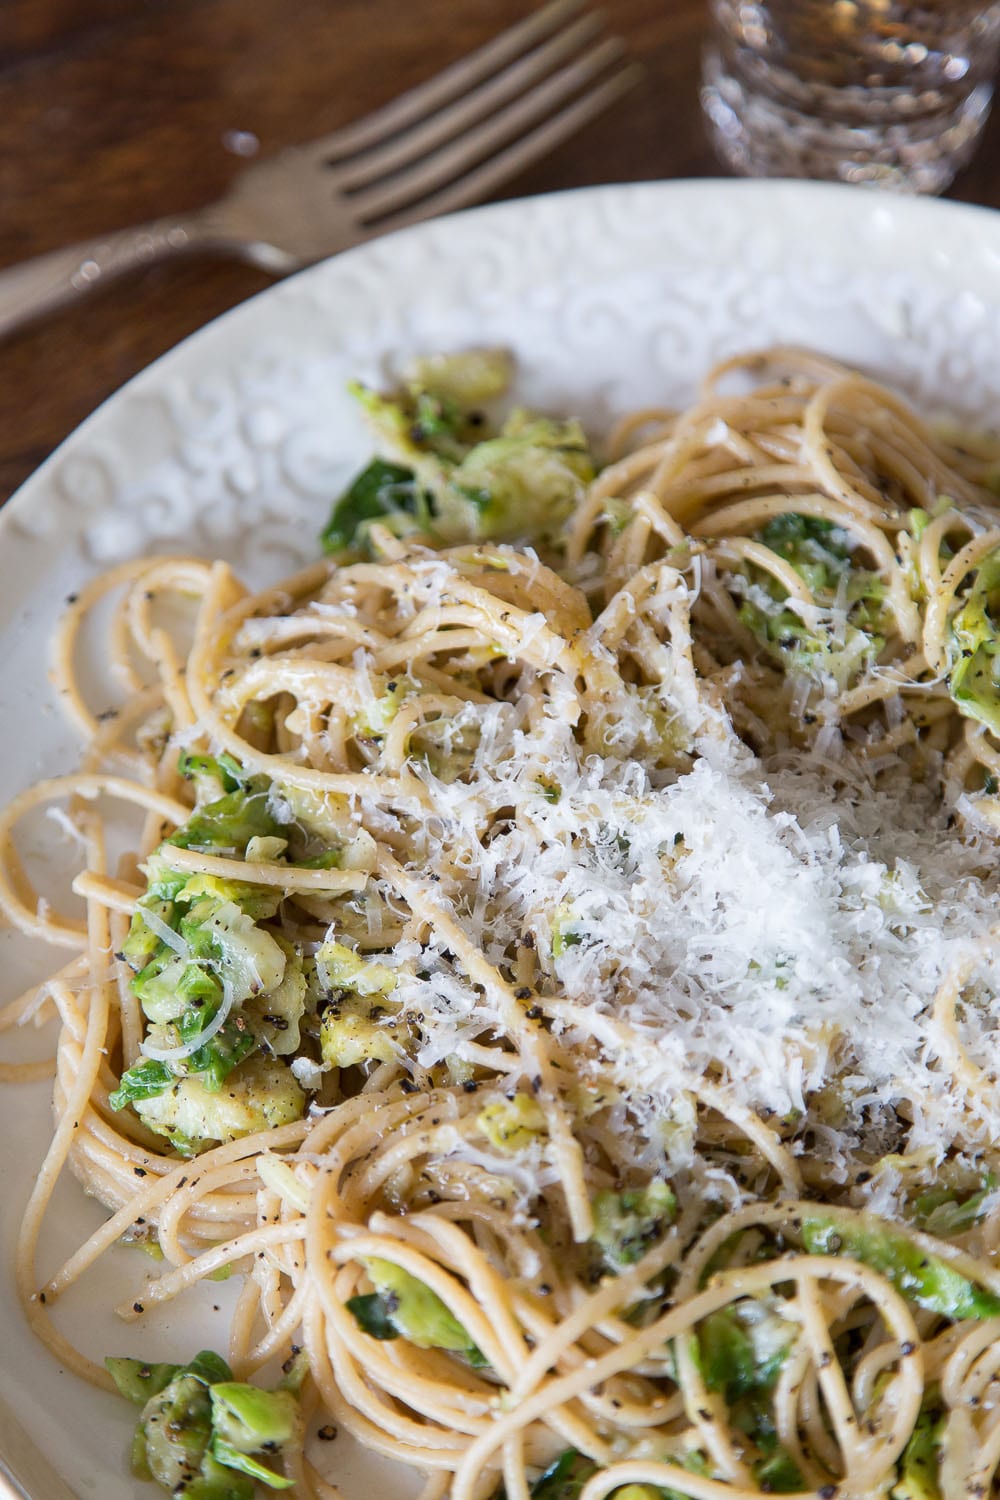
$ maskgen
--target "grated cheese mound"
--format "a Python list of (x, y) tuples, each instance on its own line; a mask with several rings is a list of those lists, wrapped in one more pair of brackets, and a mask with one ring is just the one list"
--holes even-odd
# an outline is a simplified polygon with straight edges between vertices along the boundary
[[(975, 837), (956, 832), (934, 786), (915, 785), (902, 765), (874, 775), (843, 759), (759, 760), (733, 736), (702, 736), (700, 759), (671, 774), (629, 757), (643, 727), (632, 721), (606, 756), (583, 756), (568, 718), (555, 703), (533, 725), (515, 704), (470, 704), (449, 724), (454, 743), (477, 746), (460, 782), (421, 767), (441, 816), (425, 827), (426, 848), (416, 866), (438, 868), (439, 890), (500, 970), (526, 934), (539, 957), (538, 991), (586, 1076), (611, 1078), (639, 1131), (623, 1129), (622, 1152), (638, 1163), (667, 1147), (682, 1163), (693, 1150), (693, 1117), (686, 1095), (692, 1080), (707, 1075), (723, 1081), (738, 1101), (793, 1131), (796, 1151), (818, 1151), (842, 1182), (856, 1173), (858, 1161), (905, 1149), (974, 1150), (967, 1109), (949, 1079), (947, 1043), (930, 1009), (943, 978), (993, 923), (998, 891), (996, 863)], [(402, 972), (397, 995), (421, 1020), (423, 1066), (455, 1056), (500, 1017), (444, 951), (422, 953), (419, 978)], [(983, 972), (962, 1011), (962, 1043), (980, 1068), (1000, 1068), (1000, 988)], [(981, 1119), (984, 1134), (1000, 1128), (993, 1117)]]

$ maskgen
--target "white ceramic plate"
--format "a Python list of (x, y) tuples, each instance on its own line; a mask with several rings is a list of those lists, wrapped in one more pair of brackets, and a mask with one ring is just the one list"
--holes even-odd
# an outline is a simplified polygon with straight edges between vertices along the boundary
[[(907, 390), (918, 402), (993, 427), (1000, 404), (1000, 216), (985, 211), (816, 185), (712, 182), (610, 187), (493, 206), (414, 229), (324, 263), (240, 307), (162, 359), (98, 411), (0, 512), (0, 762), (4, 795), (74, 764), (74, 737), (62, 727), (46, 679), (46, 644), (63, 597), (104, 564), (151, 549), (226, 556), (260, 580), (276, 577), (310, 554), (332, 498), (369, 451), (365, 431), (343, 387), (353, 375), (377, 381), (410, 354), (490, 342), (512, 346), (520, 361), (520, 395), (526, 402), (580, 415), (597, 427), (632, 404), (687, 401), (706, 365), (725, 354), (776, 341), (804, 343), (856, 363)], [(0, 1394), (79, 1496), (121, 1500), (140, 1489), (126, 1474), (130, 1411), (63, 1372), (27, 1333), (13, 1297), (10, 1264), (15, 1226), (48, 1138), (46, 1087), (0, 1090)], [(135, 1251), (120, 1251), (59, 1308), (61, 1325), (97, 1359), (112, 1352), (181, 1359), (224, 1337), (212, 1309), (224, 1288), (169, 1311), (147, 1329), (118, 1324), (109, 1308), (154, 1269)], [(100, 1210), (68, 1181), (54, 1204), (40, 1262), (46, 1273), (100, 1220)], [(0, 1004), (48, 966), (49, 956), (0, 929)], [(337, 1441), (326, 1450), (327, 1465), (348, 1491), (363, 1471)]]

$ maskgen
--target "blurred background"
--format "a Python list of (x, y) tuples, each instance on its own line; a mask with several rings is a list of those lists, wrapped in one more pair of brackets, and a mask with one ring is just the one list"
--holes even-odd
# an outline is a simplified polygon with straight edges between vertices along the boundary
[[(338, 127), (388, 100), (478, 46), (534, 8), (528, 0), (20, 0), (1, 0), (0, 16), (0, 265), (9, 265), (74, 241), (176, 210), (194, 209), (217, 197), (245, 162)], [(272, 283), (270, 276), (232, 261), (200, 258), (152, 266), (0, 343), (0, 500), (6, 497), (83, 417), (134, 373), (211, 318)], [(493, 196), (512, 197), (614, 181), (726, 175), (711, 147), (699, 102), (701, 53), (708, 26), (706, 0), (614, 0), (606, 19), (646, 70), (640, 84), (612, 110)], [(974, 157), (947, 196), (1000, 208), (1000, 115), (996, 111)]]

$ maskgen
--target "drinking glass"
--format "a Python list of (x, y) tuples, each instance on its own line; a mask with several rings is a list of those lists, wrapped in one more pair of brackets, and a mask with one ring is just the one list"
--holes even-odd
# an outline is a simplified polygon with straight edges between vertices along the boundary
[(709, 0), (713, 28), (705, 55), (702, 99), (716, 150), (726, 164), (745, 175), (823, 178), (865, 183), (912, 192), (941, 192), (971, 155), (989, 112), (1000, 45), (1000, 0), (780, 0)]

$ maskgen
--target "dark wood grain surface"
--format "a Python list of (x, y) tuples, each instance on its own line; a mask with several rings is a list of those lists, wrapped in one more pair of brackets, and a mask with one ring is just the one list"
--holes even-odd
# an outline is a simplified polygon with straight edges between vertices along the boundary
[[(338, 127), (412, 86), (528, 12), (529, 0), (24, 0), (0, 0), (0, 266), (166, 212), (197, 207), (219, 195), (242, 162), (233, 150), (233, 132), (251, 132), (267, 153)], [(0, 500), (7, 496), (82, 418), (133, 374), (207, 320), (270, 284), (267, 275), (236, 263), (202, 259), (156, 266), (0, 344)], [(646, 68), (644, 80), (616, 110), (504, 187), (504, 198), (619, 180), (720, 175), (703, 130), (698, 103), (699, 58), (705, 23), (705, 0), (614, 0), (608, 18)], [(994, 117), (975, 161), (951, 191), (956, 197), (1000, 208), (1000, 112)]]

